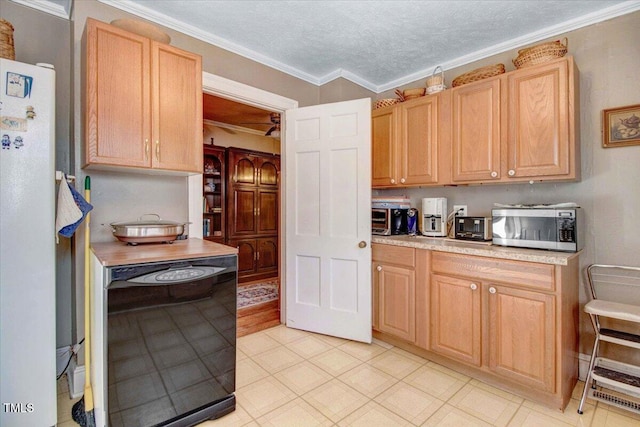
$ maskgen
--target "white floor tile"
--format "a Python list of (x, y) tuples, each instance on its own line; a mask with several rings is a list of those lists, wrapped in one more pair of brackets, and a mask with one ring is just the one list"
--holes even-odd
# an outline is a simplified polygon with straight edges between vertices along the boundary
[[(203, 422), (198, 427), (232, 426), (237, 427), (282, 426), (399, 426), (420, 425), (432, 427), (498, 426), (521, 427), (640, 427), (640, 415), (589, 399), (582, 415), (576, 413), (584, 383), (579, 382), (565, 411), (546, 407), (481, 382), (377, 340), (372, 344), (364, 344), (288, 328), (282, 325), (238, 339), (236, 381), (236, 411), (220, 419)], [(193, 351), (186, 352), (179, 346), (159, 348), (149, 354), (155, 364), (161, 366), (177, 399), (191, 399), (203, 394), (202, 390), (218, 383), (207, 381), (189, 386), (190, 377), (203, 367), (192, 362), (197, 356)], [(123, 381), (131, 371), (143, 371), (148, 359), (136, 337), (123, 336), (123, 341), (112, 350), (116, 360), (130, 360), (123, 364)], [(122, 416), (138, 416), (124, 412), (135, 402), (152, 416), (155, 411), (163, 411), (155, 402), (162, 400), (160, 379), (142, 375), (149, 383), (149, 392), (144, 396), (127, 396), (125, 392), (113, 401), (123, 407)], [(71, 408), (78, 399), (70, 400), (66, 380), (64, 376), (58, 383), (58, 426), (63, 427), (77, 426), (71, 419)], [(191, 313), (171, 313), (172, 317), (186, 324), (194, 320)], [(161, 334), (171, 334), (168, 323), (154, 324), (147, 325)], [(194, 329), (192, 338), (209, 339), (198, 335), (201, 329)]]

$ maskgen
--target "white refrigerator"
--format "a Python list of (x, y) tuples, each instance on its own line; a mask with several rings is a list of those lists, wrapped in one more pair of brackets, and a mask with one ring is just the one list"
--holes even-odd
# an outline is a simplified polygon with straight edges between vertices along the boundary
[(2, 141), (0, 152), (0, 403), (0, 425), (4, 427), (51, 426), (57, 424), (56, 385), (55, 242), (55, 167), (54, 163), (55, 85), (55, 71), (47, 64), (31, 65), (0, 58), (0, 137)]

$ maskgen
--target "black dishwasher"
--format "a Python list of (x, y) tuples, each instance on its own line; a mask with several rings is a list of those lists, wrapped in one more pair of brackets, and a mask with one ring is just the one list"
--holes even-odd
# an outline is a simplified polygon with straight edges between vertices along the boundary
[(106, 290), (106, 355), (107, 413), (109, 426), (190, 426), (208, 419), (218, 418), (235, 410), (236, 317), (237, 297), (237, 257), (233, 255), (112, 267), (107, 269), (108, 283)]

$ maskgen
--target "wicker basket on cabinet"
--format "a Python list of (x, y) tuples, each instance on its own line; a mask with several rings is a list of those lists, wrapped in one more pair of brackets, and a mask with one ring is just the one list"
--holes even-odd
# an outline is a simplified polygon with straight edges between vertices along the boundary
[(444, 82), (444, 74), (441, 66), (437, 66), (434, 70), (432, 74), (426, 81), (426, 90), (427, 94), (433, 94), (441, 91), (447, 88)]
[(470, 83), (499, 75), (505, 73), (505, 69), (504, 65), (500, 63), (501, 64), (496, 64), (479, 68), (463, 74), (455, 78), (452, 82), (452, 87), (455, 87)]
[(396, 98), (387, 98), (383, 99), (380, 99), (376, 101), (375, 101), (373, 109), (376, 109), (394, 105), (400, 102), (400, 100)]
[(546, 62), (563, 57), (567, 52), (568, 40), (565, 36), (563, 44), (560, 40), (540, 44), (535, 46), (519, 50), (518, 53), (518, 57), (513, 60), (514, 66), (518, 69)]
[(15, 60), (15, 52), (14, 41), (13, 36), (14, 28), (11, 23), (1, 18), (0, 19), (0, 58), (4, 58), (12, 60)]

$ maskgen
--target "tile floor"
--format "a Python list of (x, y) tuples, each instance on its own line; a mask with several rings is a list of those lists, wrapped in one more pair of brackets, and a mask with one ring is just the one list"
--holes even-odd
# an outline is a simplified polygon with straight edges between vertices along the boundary
[[(570, 403), (564, 413), (546, 408), (463, 375), (379, 341), (368, 345), (287, 328), (282, 325), (238, 338), (236, 385), (237, 408), (235, 412), (218, 420), (201, 423), (198, 427), (237, 426), (447, 426), (512, 426), (549, 427), (560, 426), (623, 427), (640, 426), (640, 416), (599, 402), (589, 401), (581, 417), (576, 411), (584, 383), (578, 383)], [(59, 427), (76, 427), (70, 416), (74, 401), (69, 398), (64, 376), (59, 383), (58, 411)]]

